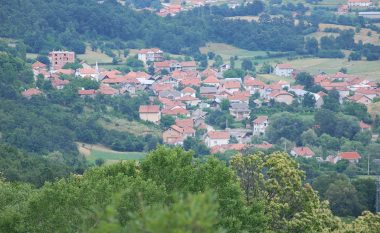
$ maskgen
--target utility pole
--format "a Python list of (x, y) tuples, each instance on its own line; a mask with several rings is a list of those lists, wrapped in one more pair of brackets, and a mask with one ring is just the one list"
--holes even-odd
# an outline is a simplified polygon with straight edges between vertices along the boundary
[[(376, 178), (376, 213), (379, 213), (380, 211), (380, 175), (378, 174)], [(377, 164), (380, 164), (380, 159), (375, 159), (373, 162)]]
[(376, 213), (379, 213), (380, 211), (380, 176), (377, 176), (376, 187)]

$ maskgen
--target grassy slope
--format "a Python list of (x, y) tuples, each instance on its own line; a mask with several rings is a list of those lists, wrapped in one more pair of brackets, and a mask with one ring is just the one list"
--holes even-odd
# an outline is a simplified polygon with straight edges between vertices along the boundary
[[(376, 45), (380, 45), (380, 34), (376, 32), (369, 29), (361, 29), (359, 33), (355, 33), (355, 37), (354, 37), (356, 42), (363, 41), (363, 43), (371, 43)], [(309, 35), (309, 36), (314, 37), (316, 37), (319, 41), (321, 37), (331, 35), (336, 36), (339, 34), (335, 33), (328, 33), (324, 32), (324, 29), (329, 28), (338, 28), (342, 30), (347, 30), (351, 29), (355, 30), (355, 27), (332, 24), (321, 24), (320, 23), (319, 28), (320, 31)], [(373, 35), (369, 36), (368, 35), (369, 31)]]
[(110, 130), (114, 130), (122, 132), (128, 132), (137, 135), (141, 135), (150, 134), (161, 137), (161, 131), (158, 127), (149, 125), (149, 126), (139, 122), (135, 121), (129, 121), (126, 119), (111, 117), (110, 117), (106, 119), (108, 120), (102, 119), (100, 119), (99, 122), (104, 128)]

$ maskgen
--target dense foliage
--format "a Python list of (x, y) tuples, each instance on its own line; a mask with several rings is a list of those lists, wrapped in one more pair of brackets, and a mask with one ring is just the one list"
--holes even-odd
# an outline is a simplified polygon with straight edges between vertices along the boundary
[[(303, 48), (303, 37), (300, 32), (304, 29), (295, 27), (291, 19), (262, 17), (259, 22), (249, 22), (238, 20), (228, 20), (214, 14), (206, 8), (201, 8), (173, 17), (161, 18), (149, 12), (136, 12), (129, 8), (121, 5), (115, 1), (100, 1), (60, 0), (49, 1), (37, 0), (28, 1), (23, 0), (19, 1), (9, 1), (0, 8), (0, 19), (1, 23), (0, 36), (23, 39), (28, 47), (28, 51), (45, 53), (50, 50), (65, 47), (83, 54), (85, 46), (83, 41), (88, 40), (93, 42), (97, 40), (119, 38), (117, 45), (121, 45), (120, 40), (130, 41), (129, 46), (137, 45), (142, 41), (145, 47), (156, 46), (173, 53), (192, 53), (197, 52), (199, 47), (209, 41), (220, 41), (248, 49), (273, 50), (280, 50), (289, 51)], [(256, 11), (260, 12), (263, 6), (261, 2), (252, 4), (252, 7), (261, 4)]]
[(193, 158), (192, 154), (179, 148), (171, 149), (160, 147), (139, 163), (125, 162), (89, 170), (82, 176), (72, 175), (67, 179), (45, 184), (41, 189), (34, 189), (25, 184), (17, 184), (0, 181), (0, 231), (6, 232), (100, 232), (272, 232), (354, 232), (358, 229), (365, 228), (364, 232), (373, 233), (378, 229), (371, 224), (378, 224), (378, 216), (368, 213), (349, 224), (345, 224), (338, 218), (333, 216), (327, 207), (327, 203), (321, 203), (315, 191), (307, 184), (303, 184), (303, 172), (297, 169), (297, 164), (284, 153), (276, 153), (266, 156), (261, 153), (245, 156), (238, 155), (232, 159), (231, 167), (227, 167), (224, 163), (214, 158), (209, 158), (202, 162)]

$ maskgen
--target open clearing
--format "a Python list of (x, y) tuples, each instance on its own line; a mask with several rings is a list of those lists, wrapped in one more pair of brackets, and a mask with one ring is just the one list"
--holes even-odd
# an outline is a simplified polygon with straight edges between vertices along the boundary
[[(379, 38), (380, 34), (375, 31), (369, 29), (363, 28), (362, 28), (359, 33), (355, 33), (354, 40), (355, 38), (355, 42), (359, 42), (360, 40), (364, 43), (371, 43), (376, 45), (380, 45), (380, 40)], [(325, 32), (323, 31), (327, 28), (337, 28), (341, 30), (347, 30), (351, 29), (355, 31), (355, 27), (332, 24), (320, 24), (319, 27), (319, 31), (315, 33), (310, 34), (309, 36), (314, 37), (320, 40), (320, 38), (324, 36), (328, 36), (332, 35), (336, 37), (337, 35), (338, 37), (338, 33), (333, 33)], [(368, 34), (370, 33), (371, 35)]]
[(106, 161), (106, 164), (113, 163), (120, 161), (127, 160), (140, 160), (146, 156), (146, 153), (142, 152), (122, 152), (114, 151), (101, 145), (94, 145), (81, 143), (77, 143), (79, 152), (84, 155), (87, 160), (91, 163), (95, 162), (96, 159), (102, 159)]
[(300, 59), (289, 61), (283, 61), (291, 64), (296, 69), (306, 71), (315, 74), (322, 72), (329, 73), (335, 73), (339, 71), (342, 67), (347, 68), (349, 74), (354, 74), (359, 75), (368, 79), (376, 81), (380, 81), (380, 61), (351, 61), (351, 62), (346, 59), (333, 59), (311, 58), (306, 59)]
[(368, 110), (370, 114), (374, 116), (376, 115), (380, 115), (380, 102), (375, 102), (377, 103), (372, 103), (368, 106)]
[(139, 122), (135, 121), (129, 121), (125, 119), (113, 117), (111, 118), (104, 118), (97, 121), (106, 129), (109, 130), (114, 130), (122, 132), (128, 132), (137, 135), (143, 135), (150, 134), (161, 137), (161, 131), (158, 127), (153, 125), (149, 125), (149, 126)]
[(79, 54), (77, 57), (82, 60), (87, 61), (85, 62), (93, 66), (96, 62), (101, 63), (112, 63), (112, 58), (105, 54), (100, 52), (101, 51), (93, 51), (88, 47), (87, 46), (85, 54)]
[(242, 59), (247, 58), (252, 58), (259, 55), (264, 56), (266, 55), (266, 52), (262, 51), (251, 51), (243, 49), (238, 48), (233, 46), (222, 43), (207, 43), (205, 47), (201, 47), (200, 50), (203, 53), (207, 54), (207, 52), (213, 52), (216, 54), (221, 56), (225, 62), (229, 61), (230, 57), (237, 56)]
[(269, 74), (257, 74), (257, 79), (262, 81), (266, 83), (269, 83), (281, 81), (285, 81), (290, 83), (294, 81), (292, 78), (288, 77), (280, 77), (275, 75)]

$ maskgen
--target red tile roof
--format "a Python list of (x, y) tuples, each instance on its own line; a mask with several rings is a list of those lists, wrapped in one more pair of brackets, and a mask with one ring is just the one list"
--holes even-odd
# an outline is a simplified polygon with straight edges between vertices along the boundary
[(143, 49), (139, 50), (138, 54), (139, 52), (139, 54), (154, 53), (160, 53), (164, 52), (162, 51), (158, 48), (151, 48), (149, 49)]
[(181, 107), (176, 108), (176, 106), (171, 106), (173, 107), (168, 107), (162, 110), (162, 114), (167, 115), (187, 115), (190, 113), (187, 110)]
[(208, 76), (204, 81), (203, 79), (202, 83), (207, 84), (219, 84), (220, 82), (217, 78), (216, 76), (212, 75)]
[(223, 131), (209, 131), (211, 132), (207, 132), (209, 133), (207, 134), (210, 139), (229, 139), (230, 137), (230, 136), (229, 132)]
[(59, 86), (63, 86), (69, 84), (70, 81), (68, 80), (64, 80), (57, 78), (53, 79), (51, 81), (53, 87), (57, 88)]
[(189, 87), (186, 87), (180, 92), (185, 93), (196, 93), (196, 92), (193, 88)]
[(186, 127), (191, 127), (191, 129), (194, 125), (194, 123), (192, 119), (188, 118), (189, 119), (176, 119), (175, 122), (176, 125), (183, 128)]
[(255, 86), (262, 87), (262, 89), (265, 85), (266, 84), (261, 81), (256, 79), (254, 79), (251, 77), (246, 77), (244, 80), (244, 85), (249, 86)]
[(78, 90), (78, 94), (81, 95), (95, 95), (96, 94), (96, 90), (92, 89), (88, 89), (90, 90)]
[(36, 61), (36, 62), (32, 64), (32, 68), (35, 69), (41, 68), (45, 68), (47, 66), (45, 64), (38, 61)]
[(180, 65), (183, 67), (196, 67), (196, 62), (194, 61), (183, 61), (185, 62), (181, 62)]
[(239, 89), (241, 87), (241, 83), (238, 81), (228, 81), (224, 83), (223, 86), (226, 89)]
[(356, 160), (361, 158), (360, 154), (357, 152), (342, 152), (338, 154), (339, 157), (343, 159), (350, 160)]
[(38, 89), (34, 88), (30, 88), (26, 90), (24, 90), (21, 94), (25, 97), (30, 97), (34, 95), (39, 95), (43, 93), (43, 92)]
[(160, 109), (161, 108), (157, 105), (141, 105), (139, 108), (139, 113), (159, 113)]
[(180, 82), (183, 86), (200, 86), (201, 81), (200, 78), (183, 78), (185, 79), (181, 79)]
[(284, 64), (277, 64), (276, 67), (278, 67), (280, 69), (293, 69), (291, 65), (287, 63), (282, 63)]
[(268, 120), (268, 116), (259, 116), (252, 122), (255, 124), (261, 124)]
[(119, 93), (120, 92), (116, 89), (106, 85), (101, 85), (99, 89), (99, 93), (105, 95), (114, 95)]
[(291, 150), (294, 151), (296, 155), (306, 157), (314, 156), (315, 155), (313, 151), (308, 147), (295, 147)]
[(294, 96), (290, 93), (285, 91), (276, 91), (269, 94), (270, 97), (276, 97), (282, 95), (287, 95)]
[(360, 121), (359, 124), (360, 128), (363, 129), (370, 129), (371, 127), (371, 125), (367, 124), (362, 121)]

